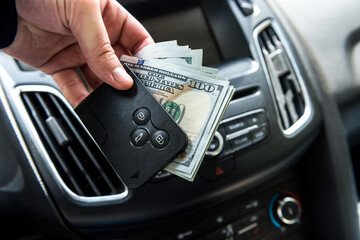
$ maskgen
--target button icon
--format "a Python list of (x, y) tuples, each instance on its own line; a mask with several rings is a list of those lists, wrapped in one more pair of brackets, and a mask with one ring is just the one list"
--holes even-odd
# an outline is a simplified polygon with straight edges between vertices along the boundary
[(170, 140), (168, 133), (162, 130), (158, 130), (153, 134), (152, 135), (150, 140), (155, 149), (160, 149), (165, 148), (168, 144)]
[(139, 112), (137, 115), (137, 117), (140, 121), (144, 121), (145, 119), (145, 114), (143, 112)]
[(140, 147), (146, 144), (146, 143), (149, 139), (149, 134), (145, 129), (139, 128), (141, 129), (136, 129), (131, 135), (130, 140), (134, 147)]
[(155, 139), (159, 145), (163, 145), (164, 143), (164, 137), (160, 134), (156, 136)]
[(222, 169), (218, 166), (216, 168), (216, 176), (218, 176), (224, 174), (224, 170)]
[(139, 135), (135, 137), (135, 142), (138, 143), (142, 138), (144, 134), (145, 133), (140, 133)]
[(138, 125), (145, 125), (150, 119), (150, 111), (148, 109), (144, 108), (140, 108), (134, 112), (133, 117), (134, 122)]

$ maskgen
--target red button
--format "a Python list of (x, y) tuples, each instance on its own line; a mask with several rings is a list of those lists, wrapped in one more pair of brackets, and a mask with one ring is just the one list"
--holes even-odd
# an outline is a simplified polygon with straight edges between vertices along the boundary
[(200, 169), (200, 176), (204, 178), (204, 180), (209, 181), (215, 181), (223, 178), (230, 175), (234, 170), (235, 169), (235, 165), (233, 156), (230, 156), (230, 158), (226, 158), (226, 160), (223, 160), (217, 164), (209, 166), (207, 166), (204, 168)]
[(224, 174), (224, 172), (218, 165), (216, 168), (216, 176), (218, 176), (222, 174)]

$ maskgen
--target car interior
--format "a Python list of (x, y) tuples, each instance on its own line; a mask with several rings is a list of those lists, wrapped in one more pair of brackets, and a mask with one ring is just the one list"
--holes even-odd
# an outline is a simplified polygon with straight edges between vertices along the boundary
[[(190, 182), (162, 170), (142, 187), (133, 189), (124, 185), (51, 77), (24, 64), (0, 51), (0, 199), (1, 239), (122, 239), (126, 240), (153, 239), (201, 239), (205, 240), (260, 239), (326, 239), (347, 240), (360, 239), (358, 207), (360, 172), (360, 2), (353, 0), (333, 1), (283, 0), (118, 0), (122, 5), (144, 25), (156, 42), (175, 40), (194, 49), (204, 49), (204, 66), (219, 68), (219, 75), (226, 77), (235, 88), (235, 93), (223, 117), (194, 181)], [(62, 132), (66, 132), (67, 140), (61, 140)]]

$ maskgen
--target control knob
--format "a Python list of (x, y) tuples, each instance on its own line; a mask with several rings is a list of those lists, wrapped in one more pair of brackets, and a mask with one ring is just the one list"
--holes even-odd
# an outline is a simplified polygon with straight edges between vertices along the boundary
[(279, 227), (282, 225), (292, 225), (296, 223), (300, 220), (302, 213), (301, 203), (295, 195), (283, 194), (282, 195), (278, 194), (276, 195), (275, 195), (271, 202), (270, 207), (270, 217), (275, 226)]
[(221, 134), (217, 131), (216, 131), (212, 140), (206, 152), (206, 156), (212, 158), (210, 157), (215, 157), (219, 155), (221, 152), (223, 148), (224, 144), (224, 140)]

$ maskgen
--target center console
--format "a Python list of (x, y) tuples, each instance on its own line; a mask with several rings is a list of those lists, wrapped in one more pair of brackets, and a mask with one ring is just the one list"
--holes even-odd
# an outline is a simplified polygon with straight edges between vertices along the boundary
[[(310, 193), (299, 170), (307, 167), (312, 158), (308, 153), (314, 141), (320, 135), (322, 119), (313, 86), (305, 73), (300, 60), (288, 35), (266, 2), (261, 0), (225, 0), (173, 1), (151, 0), (147, 1), (128, 0), (120, 2), (145, 26), (156, 41), (177, 39), (179, 44), (189, 44), (191, 48), (204, 48), (204, 65), (220, 68), (219, 74), (228, 78), (236, 91), (210, 146), (194, 182), (188, 182), (163, 171), (139, 189), (130, 189), (122, 183), (104, 159), (86, 130), (53, 81), (47, 76), (24, 66), (2, 53), (0, 57), (3, 99), (15, 115), (13, 122), (22, 132), (20, 139), (31, 156), (31, 162), (65, 226), (85, 238), (122, 239), (306, 239), (311, 231), (312, 218), (311, 207), (308, 203)], [(74, 142), (58, 144), (56, 137), (64, 128)], [(59, 123), (55, 127), (48, 124), (48, 111)], [(11, 70), (7, 74), (4, 69)]]

